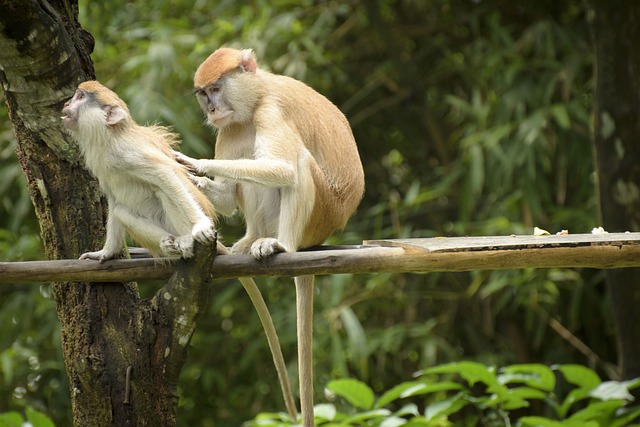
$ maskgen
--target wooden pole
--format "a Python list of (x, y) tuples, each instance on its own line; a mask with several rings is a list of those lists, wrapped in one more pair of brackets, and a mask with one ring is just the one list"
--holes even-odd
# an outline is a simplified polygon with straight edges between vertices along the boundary
[[(525, 236), (440, 238), (366, 241), (364, 246), (337, 247), (294, 253), (280, 253), (265, 261), (258, 261), (249, 255), (219, 255), (214, 259), (211, 278), (227, 278), (253, 276), (296, 276), (310, 274), (318, 275), (351, 273), (356, 274), (384, 272), (426, 273), (440, 271), (466, 271), (479, 269), (496, 270), (530, 268), (595, 268), (602, 269), (636, 267), (640, 266), (640, 233), (612, 233), (603, 235)], [(101, 264), (97, 261), (77, 260), (9, 262), (0, 263), (0, 283), (50, 282), (73, 281), (117, 282), (168, 278), (175, 269), (177, 259), (127, 259), (107, 261)]]

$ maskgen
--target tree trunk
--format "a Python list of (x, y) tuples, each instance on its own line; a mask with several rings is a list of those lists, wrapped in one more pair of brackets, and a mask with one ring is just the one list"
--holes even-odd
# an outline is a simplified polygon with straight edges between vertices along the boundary
[[(598, 178), (601, 221), (607, 231), (638, 231), (640, 224), (640, 3), (621, 0), (593, 0), (595, 15), (593, 24), (596, 58), (596, 84), (594, 108), (594, 138)], [(622, 378), (640, 377), (640, 269), (607, 270), (607, 284), (611, 294), (618, 335), (619, 356)]]
[[(215, 247), (198, 247), (193, 261), (179, 263), (178, 270), (151, 301), (140, 300), (135, 283), (57, 283), (52, 286), (61, 328), (62, 350), (69, 378), (74, 425), (79, 426), (175, 426), (177, 402), (176, 385), (197, 319), (210, 299), (208, 281)], [(77, 84), (94, 76), (93, 66), (89, 56), (93, 48), (93, 37), (81, 28), (77, 20), (77, 1), (55, 0), (0, 0), (0, 80), (18, 143), (18, 156), (39, 221), (48, 259), (77, 258), (81, 253), (103, 247), (106, 216), (106, 200), (101, 196), (96, 182), (83, 167), (77, 147), (62, 129), (60, 116), (63, 103), (72, 96)]]

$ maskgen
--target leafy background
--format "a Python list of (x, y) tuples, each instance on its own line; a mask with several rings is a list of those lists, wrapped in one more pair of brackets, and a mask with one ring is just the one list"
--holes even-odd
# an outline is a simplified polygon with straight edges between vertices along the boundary
[[(337, 104), (350, 120), (365, 168), (367, 191), (361, 206), (344, 231), (328, 243), (358, 244), (364, 239), (442, 236), (531, 234), (534, 226), (556, 231), (587, 232), (598, 225), (590, 131), (593, 83), (593, 54), (588, 26), (589, 8), (582, 2), (482, 0), (252, 1), (157, 0), (144, 2), (80, 0), (80, 22), (97, 39), (93, 58), (98, 79), (120, 93), (139, 122), (157, 122), (174, 127), (183, 137), (183, 151), (193, 156), (212, 157), (215, 137), (205, 125), (192, 94), (192, 75), (198, 64), (220, 45), (254, 48), (262, 67), (303, 80)], [(611, 306), (599, 271), (557, 269), (412, 275), (390, 274), (319, 277), (317, 281), (314, 346), (317, 398), (321, 403), (323, 386), (336, 379), (351, 377), (367, 384), (378, 395), (411, 378), (414, 371), (467, 359), (498, 366), (520, 363), (583, 364), (607, 379), (617, 379)], [(179, 426), (237, 425), (261, 412), (282, 409), (278, 385), (258, 319), (241, 287), (234, 281), (220, 281), (215, 296), (192, 341), (190, 358), (181, 378)], [(0, 286), (0, 412), (31, 407), (48, 414), (58, 425), (69, 425), (68, 386), (60, 355), (57, 319), (48, 284)], [(17, 161), (12, 127), (2, 108), (0, 126), (0, 261), (43, 258), (37, 223)], [(291, 374), (295, 374), (294, 288), (288, 279), (260, 281), (278, 327)], [(234, 217), (219, 224), (228, 244), (242, 234), (242, 221)], [(157, 283), (144, 284), (150, 296)]]

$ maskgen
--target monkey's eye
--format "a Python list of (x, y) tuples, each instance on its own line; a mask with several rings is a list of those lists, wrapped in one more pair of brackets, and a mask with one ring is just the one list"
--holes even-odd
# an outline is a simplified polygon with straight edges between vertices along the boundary
[(83, 91), (78, 91), (77, 95), (76, 95), (78, 100), (83, 99), (85, 95)]
[(220, 91), (220, 87), (218, 86), (213, 86), (209, 88), (210, 92), (214, 93), (218, 93)]

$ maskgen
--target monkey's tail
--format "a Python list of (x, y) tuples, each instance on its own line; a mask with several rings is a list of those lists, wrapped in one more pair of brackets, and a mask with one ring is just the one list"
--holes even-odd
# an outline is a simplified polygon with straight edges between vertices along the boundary
[[(253, 279), (246, 277), (241, 277), (237, 279), (240, 281), (252, 302), (262, 324), (270, 349), (281, 387), (286, 409), (294, 423), (297, 419), (297, 409), (294, 400), (291, 386), (278, 337), (272, 318), (260, 291)], [(220, 242), (217, 247), (218, 254), (230, 254), (230, 251), (223, 245)]]
[(298, 354), (298, 359), (300, 386), (300, 399), (302, 423), (303, 427), (314, 427), (313, 386), (313, 361), (312, 352), (313, 318), (314, 276), (312, 275), (295, 277), (297, 322)]

